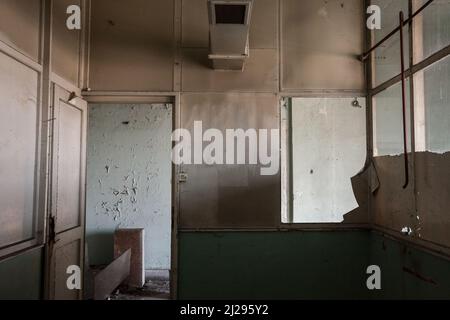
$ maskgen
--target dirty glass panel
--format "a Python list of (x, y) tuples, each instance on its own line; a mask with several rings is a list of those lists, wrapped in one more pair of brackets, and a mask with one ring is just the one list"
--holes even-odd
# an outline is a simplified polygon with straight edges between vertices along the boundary
[[(436, 0), (426, 8), (423, 12), (415, 18), (414, 25), (415, 44), (414, 48), (415, 64), (427, 58), (450, 44), (450, 0)], [(415, 11), (422, 6), (427, 0), (413, 0)]]
[(449, 204), (450, 184), (450, 63), (450, 56), (433, 64), (421, 72), (415, 74), (414, 82), (416, 87), (415, 91), (416, 147), (417, 152), (415, 158), (417, 189), (417, 202), (418, 220), (416, 230), (418, 237), (441, 245), (450, 246), (449, 230), (450, 226)]
[[(377, 86), (396, 76), (401, 73), (400, 54), (400, 32), (398, 32), (386, 41), (378, 48), (375, 51), (373, 56), (374, 62), (374, 86)], [(373, 31), (373, 44), (374, 44), (381, 40), (394, 29), (399, 26), (399, 12), (403, 10), (405, 19), (408, 19), (408, 0), (376, 0), (371, 3), (380, 7), (381, 11), (381, 29)], [(408, 32), (409, 28), (407, 25), (404, 29), (404, 46), (405, 68), (409, 68), (409, 49)]]
[(294, 223), (342, 223), (345, 215), (358, 207), (352, 188), (351, 178), (359, 173), (364, 165), (366, 157), (366, 112), (364, 98), (359, 99), (359, 106), (352, 105), (353, 99), (345, 98), (301, 98), (292, 100), (292, 148), (292, 201), (292, 218)]
[(34, 234), (34, 204), (36, 153), (37, 142), (38, 106), (37, 90), (38, 86), (38, 73), (4, 54), (0, 53), (0, 128), (1, 132), (0, 139), (0, 248), (32, 239)]
[[(416, 75), (415, 80), (419, 81), (424, 80), (424, 100), (425, 131), (426, 150), (435, 153), (442, 153), (450, 152), (450, 56), (432, 65), (423, 71), (423, 78), (421, 77), (420, 73)], [(415, 108), (421, 108), (420, 103)], [(417, 110), (416, 113), (420, 114), (421, 110)]]
[[(404, 154), (403, 130), (403, 117), (401, 84), (400, 82), (381, 92), (373, 98), (373, 134), (374, 156), (392, 156)], [(406, 99), (407, 119), (406, 123), (408, 144), (408, 151), (411, 151), (410, 144), (411, 140), (410, 129), (410, 118), (409, 79), (406, 83)]]

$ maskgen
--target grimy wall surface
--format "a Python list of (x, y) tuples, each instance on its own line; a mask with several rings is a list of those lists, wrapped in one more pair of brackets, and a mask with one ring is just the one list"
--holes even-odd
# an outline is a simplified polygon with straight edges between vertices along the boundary
[[(124, 7), (119, 0), (92, 0), (89, 88), (93, 91), (114, 91), (181, 92), (181, 127), (190, 128), (196, 120), (203, 121), (205, 128), (235, 128), (276, 129), (280, 126), (278, 94), (282, 92), (302, 92), (351, 91), (358, 95), (365, 93), (363, 65), (356, 57), (363, 49), (363, 3), (357, 0), (335, 1), (255, 0), (250, 33), (250, 57), (243, 72), (222, 72), (212, 70), (208, 62), (208, 21), (206, 0), (192, 0), (152, 1), (134, 0)], [(280, 175), (260, 177), (252, 166), (225, 167), (221, 166), (198, 166), (185, 169), (190, 172), (187, 184), (182, 186), (180, 214), (181, 228), (229, 228), (256, 227), (277, 228), (280, 222)], [(229, 176), (228, 181), (219, 178)]]
[[(363, 6), (360, 0), (333, 1), (255, 0), (250, 33), (250, 57), (243, 72), (220, 72), (211, 69), (207, 58), (209, 42), (208, 31), (207, 0), (148, 1), (134, 0), (123, 6), (119, 0), (94, 0), (92, 4), (89, 87), (93, 91), (134, 91), (181, 92), (179, 119), (183, 128), (192, 129), (194, 121), (202, 121), (205, 128), (232, 129), (236, 128), (275, 129), (280, 128), (280, 93), (322, 94), (326, 92), (352, 92), (357, 96), (364, 95), (364, 69), (356, 57), (363, 49)], [(240, 232), (239, 229), (278, 229), (281, 219), (281, 178), (279, 173), (273, 176), (259, 176), (259, 166), (183, 166), (183, 171), (188, 173), (188, 181), (180, 186), (179, 293), (180, 298), (215, 297), (219, 298), (254, 297), (266, 298), (337, 297), (340, 289), (349, 297), (364, 296), (363, 277), (368, 256), (364, 249), (368, 246), (365, 232), (319, 233)], [(336, 269), (347, 270), (341, 278), (333, 276)], [(236, 230), (230, 233), (214, 233), (218, 229)], [(287, 282), (296, 283), (288, 290)], [(315, 287), (320, 281), (324, 287)], [(308, 287), (303, 283), (309, 278)], [(190, 232), (200, 229), (206, 232)], [(366, 184), (360, 187), (365, 192)]]
[[(450, 284), (449, 264), (448, 260), (381, 234), (362, 230), (362, 231), (294, 232), (208, 232), (200, 233), (188, 232), (180, 234), (179, 298), (188, 300), (193, 299), (448, 299)], [(368, 291), (366, 285), (367, 277), (366, 270), (369, 265), (376, 265), (381, 267), (381, 291)]]
[(319, 232), (226, 232), (184, 233), (180, 235), (179, 297), (183, 299), (347, 299), (369, 299), (369, 293), (366, 287), (366, 271), (369, 261), (369, 233), (365, 231)]
[(169, 92), (173, 91), (194, 92), (266, 92), (320, 90), (347, 90), (364, 91), (364, 81), (363, 64), (356, 58), (363, 48), (364, 31), (363, 4), (358, 0), (333, 1), (256, 0), (253, 8), (250, 36), (250, 58), (243, 72), (218, 72), (210, 69), (207, 58), (209, 44), (207, 6), (207, 0), (181, 0), (159, 1), (133, 0), (125, 7), (119, 0), (92, 0), (92, 8), (89, 87), (94, 91), (156, 91)]
[[(400, 82), (377, 94), (374, 99), (374, 143), (375, 155), (374, 162), (380, 183), (379, 188), (374, 194), (371, 200), (371, 210), (374, 228), (401, 238), (401, 230), (410, 228), (411, 233), (403, 239), (428, 248), (449, 257), (450, 253), (450, 217), (449, 213), (450, 199), (450, 139), (450, 99), (448, 93), (450, 89), (450, 57), (448, 56), (414, 74), (413, 92), (407, 85), (407, 96), (414, 97), (414, 106), (407, 97), (407, 108), (414, 107), (414, 116), (407, 125), (408, 138), (409, 186), (404, 190), (405, 176), (403, 150), (401, 102), (402, 103)], [(450, 43), (450, 13), (448, 1), (435, 1), (418, 16), (415, 23), (413, 56), (416, 63)], [(377, 85), (397, 74), (399, 41), (398, 37), (390, 39), (392, 43), (376, 54), (387, 59), (376, 59), (375, 76)], [(396, 14), (401, 8), (406, 9), (409, 1), (376, 1), (390, 4), (385, 8), (386, 23), (392, 26), (398, 24)]]
[[(191, 128), (194, 120), (202, 120), (208, 127), (279, 128), (279, 95), (304, 95), (321, 96), (329, 94), (365, 95), (364, 67), (356, 58), (363, 50), (365, 24), (363, 2), (358, 0), (330, 1), (304, 0), (255, 0), (250, 33), (250, 57), (242, 73), (212, 71), (208, 62), (208, 22), (206, 0), (191, 0), (153, 1), (133, 0), (125, 7), (117, 0), (94, 0), (92, 4), (89, 87), (93, 91), (136, 91), (181, 93), (180, 117), (182, 125)], [(180, 188), (180, 219), (179, 294), (184, 298), (204, 296), (208, 294), (219, 297), (230, 296), (233, 288), (243, 296), (259, 296), (246, 291), (246, 285), (264, 283), (265, 271), (259, 269), (257, 256), (271, 249), (263, 245), (265, 237), (276, 242), (279, 248), (289, 248), (272, 255), (274, 271), (277, 259), (298, 259), (297, 250), (305, 252), (306, 257), (314, 252), (302, 237), (267, 232), (256, 235), (238, 230), (259, 228), (274, 229), (280, 227), (280, 176), (262, 178), (255, 175), (256, 168), (245, 166), (230, 168), (211, 166), (184, 167), (189, 174), (187, 184)], [(330, 250), (317, 253), (323, 260), (310, 258), (310, 269), (306, 268), (300, 276), (291, 268), (285, 273), (286, 279), (296, 279), (299, 290), (304, 277), (312, 276), (325, 260), (330, 270), (342, 263), (354, 271), (366, 268), (366, 260), (352, 255), (330, 256), (331, 247), (339, 250), (337, 242), (330, 240), (331, 235), (325, 235), (322, 243), (327, 243)], [(375, 201), (381, 215), (394, 216), (396, 199), (389, 199), (395, 180), (381, 188)], [(212, 285), (199, 289), (200, 274), (212, 275), (215, 271), (228, 280), (221, 283), (211, 277), (205, 277), (226, 291), (214, 291)], [(349, 275), (347, 296), (351, 297), (361, 293), (359, 276)], [(353, 240), (346, 232), (343, 246), (356, 246), (351, 250), (358, 250), (359, 233), (355, 233)], [(323, 296), (339, 287), (339, 279), (330, 276), (327, 288), (322, 288)], [(365, 176), (354, 191), (360, 197), (367, 198), (367, 181)], [(238, 259), (248, 263), (248, 278), (244, 280), (238, 277), (242, 267)], [(359, 218), (347, 218), (344, 224), (370, 222)], [(233, 229), (232, 233), (223, 235), (213, 232), (218, 229)], [(282, 284), (275, 282), (272, 292), (281, 292)], [(301, 297), (301, 292), (293, 290), (287, 297)], [(409, 200), (402, 197), (398, 206), (405, 207)], [(418, 259), (428, 260), (429, 255), (420, 255)], [(318, 233), (316, 241), (320, 243), (322, 233)], [(321, 274), (327, 278), (329, 272), (322, 270)], [(335, 233), (336, 240), (342, 237), (341, 233)], [(280, 280), (277, 274), (270, 279)], [(234, 253), (240, 245), (244, 248)], [(207, 233), (193, 232), (198, 229)]]
[(42, 295), (42, 270), (43, 250), (39, 249), (35, 249), (15, 257), (0, 262), (0, 300), (19, 300), (23, 299), (30, 300), (34, 300), (39, 299)]
[[(1, 0), (0, 5), (0, 42), (16, 55), (23, 55), (24, 60), (29, 59), (29, 64), (34, 64), (34, 68), (38, 70), (38, 79), (42, 79), (42, 73), (44, 45), (43, 29), (45, 17), (44, 13), (44, 0)], [(62, 78), (64, 82), (78, 88), (82, 79), (82, 57), (81, 52), (83, 31), (69, 31), (66, 27), (66, 9), (69, 4), (84, 4), (85, 0), (59, 0), (53, 2), (52, 7), (53, 17), (51, 27), (53, 33), (51, 45), (51, 76), (55, 78)], [(43, 270), (44, 252), (43, 248), (36, 248), (10, 258), (0, 260), (0, 298), (11, 299), (38, 299), (42, 296)], [(41, 97), (40, 92), (43, 81), (39, 81), (39, 85), (36, 88), (36, 96)], [(35, 102), (38, 109), (48, 107), (42, 105), (42, 101), (37, 98)], [(5, 59), (14, 59), (1, 50), (0, 55), (4, 55)]]
[(414, 246), (400, 242), (373, 230), (370, 236), (370, 264), (379, 266), (382, 271), (382, 290), (371, 292), (371, 299), (443, 299), (448, 300), (450, 293), (450, 283), (449, 262), (447, 258), (433, 254), (416, 246)]
[[(15, 49), (28, 57), (38, 64), (40, 61), (40, 27), (41, 23), (40, 10), (40, 1), (28, 1), (24, 0), (20, 1), (9, 0), (0, 2), (0, 41)], [(40, 264), (42, 261), (42, 250), (38, 249), (31, 252), (25, 253), (20, 256), (11, 259), (0, 261), (0, 296), (6, 298), (21, 298), (36, 299), (40, 298), (41, 282)], [(10, 64), (14, 63), (13, 59), (1, 52), (0, 53), (4, 59), (11, 59)], [(37, 85), (35, 95), (37, 98)], [(27, 107), (26, 103), (22, 103)]]
[[(130, 0), (125, 4), (119, 0), (91, 0), (91, 17), (89, 69), (88, 82), (83, 85), (82, 57), (79, 53), (84, 33), (70, 32), (63, 26), (66, 1), (54, 1), (52, 71), (76, 86), (98, 91), (181, 92), (181, 117), (208, 119), (201, 110), (210, 100), (212, 109), (224, 106), (232, 111), (240, 106), (239, 115), (246, 115), (228, 123), (249, 127), (255, 123), (264, 128), (279, 126), (278, 95), (318, 94), (344, 92), (356, 95), (364, 93), (364, 68), (355, 56), (363, 51), (364, 17), (363, 1), (357, 0), (302, 0), (255, 0), (250, 37), (250, 58), (243, 73), (219, 72), (210, 69), (206, 59), (208, 40), (206, 0)], [(264, 232), (257, 235), (236, 230), (255, 226), (274, 229), (279, 227), (280, 211), (277, 200), (282, 184), (276, 176), (267, 181), (256, 181), (249, 175), (249, 184), (243, 187), (232, 181), (231, 186), (223, 187), (218, 180), (214, 188), (218, 191), (208, 201), (230, 205), (225, 219), (220, 219), (220, 210), (198, 210), (196, 219), (183, 214), (183, 205), (180, 209), (181, 231), (180, 238), (179, 291), (182, 298), (196, 297), (212, 292), (209, 286), (200, 291), (193, 279), (199, 280), (199, 269), (208, 275), (220, 270), (220, 276), (238, 277), (242, 264), (236, 257), (246, 261), (248, 279), (235, 278), (233, 282), (221, 283), (226, 291), (212, 294), (218, 296), (227, 296), (236, 284), (261, 284), (268, 272), (262, 269), (258, 255), (265, 253), (273, 271), (277, 271), (280, 264), (288, 264), (294, 258), (293, 266), (302, 266), (303, 273), (299, 276), (297, 268), (288, 268), (283, 279), (274, 275), (273, 280), (297, 279), (294, 286), (301, 290), (302, 283), (325, 265), (330, 268), (317, 272), (330, 281), (322, 290), (314, 291), (317, 297), (333, 296), (343, 280), (329, 275), (332, 269), (348, 267), (346, 297), (356, 297), (362, 294), (360, 283), (367, 259), (356, 254), (361, 253), (360, 242), (366, 245), (367, 239), (358, 232), (351, 235), (335, 234), (336, 240), (322, 233), (311, 233), (306, 240), (300, 236), (279, 232)], [(41, 8), (43, 0), (2, 0), (0, 4), (0, 41), (42, 65)], [(19, 268), (29, 259), (36, 261), (26, 266), (38, 265), (42, 260), (41, 249), (4, 261), (0, 261), (0, 279), (17, 283), (18, 297), (37, 298), (42, 274), (33, 266), (30, 278), (10, 270)], [(197, 196), (189, 199), (184, 208), (200, 208), (202, 199)], [(417, 263), (434, 263), (434, 256), (417, 254)], [(214, 229), (232, 227), (236, 231), (225, 235), (214, 233)], [(246, 194), (252, 195), (241, 204), (227, 203)], [(190, 228), (201, 228), (210, 233), (190, 232)], [(287, 296), (302, 296), (301, 291), (292, 290)], [(268, 118), (258, 122), (262, 108)], [(278, 283), (272, 287), (275, 292), (281, 292), (282, 286)], [(269, 248), (274, 244), (283, 250), (278, 253)], [(302, 256), (308, 257), (310, 263), (302, 265)], [(251, 296), (252, 292), (240, 291), (242, 296)], [(263, 219), (258, 214), (259, 208), (265, 213)], [(205, 171), (198, 170), (197, 181)], [(390, 199), (379, 201), (385, 207)], [(195, 263), (191, 256), (196, 256), (201, 263)], [(333, 255), (333, 249), (345, 254)], [(217, 266), (215, 261), (222, 261), (225, 265)], [(242, 168), (244, 173), (251, 172), (249, 168)]]

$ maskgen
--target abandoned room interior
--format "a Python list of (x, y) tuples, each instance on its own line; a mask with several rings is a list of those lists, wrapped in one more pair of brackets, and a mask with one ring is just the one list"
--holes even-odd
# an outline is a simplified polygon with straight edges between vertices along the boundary
[(89, 300), (318, 299), (323, 300), (450, 299), (450, 0), (0, 0), (0, 300)]

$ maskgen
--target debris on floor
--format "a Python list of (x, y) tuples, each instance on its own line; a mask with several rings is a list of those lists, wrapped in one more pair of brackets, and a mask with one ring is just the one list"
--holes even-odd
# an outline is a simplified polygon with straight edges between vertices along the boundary
[(167, 280), (148, 280), (145, 284), (143, 288), (139, 289), (130, 288), (125, 286), (120, 287), (108, 300), (170, 300), (170, 282)]

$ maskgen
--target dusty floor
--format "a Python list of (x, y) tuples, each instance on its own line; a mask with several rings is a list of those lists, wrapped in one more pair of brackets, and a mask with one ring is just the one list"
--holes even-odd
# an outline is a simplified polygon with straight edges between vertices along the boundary
[(131, 289), (124, 287), (117, 290), (110, 298), (110, 300), (166, 300), (170, 299), (170, 284), (169, 280), (149, 280), (142, 289)]

